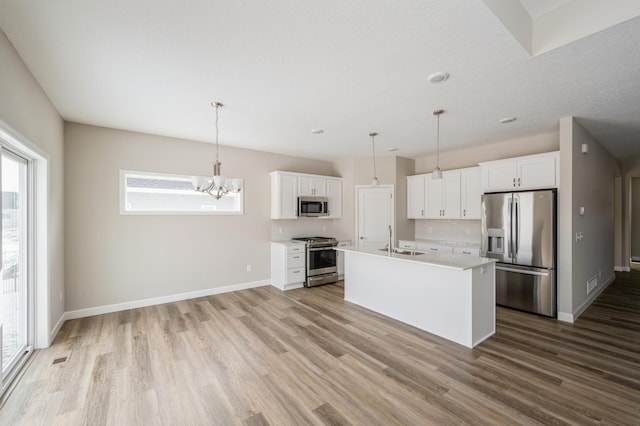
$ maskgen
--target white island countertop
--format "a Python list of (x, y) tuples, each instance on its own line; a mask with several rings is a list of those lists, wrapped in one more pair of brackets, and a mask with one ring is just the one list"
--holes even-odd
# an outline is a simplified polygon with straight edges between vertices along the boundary
[[(360, 254), (390, 258), (408, 262), (459, 270), (466, 270), (491, 263), (495, 263), (495, 259), (484, 258), (480, 257), (455, 254), (430, 252), (425, 253), (415, 252), (419, 254), (412, 255), (393, 252), (389, 255), (387, 251), (376, 248), (363, 248), (355, 246), (348, 246), (346, 247), (335, 247), (334, 249), (338, 251), (359, 253)], [(397, 249), (401, 252), (411, 252), (411, 250)]]

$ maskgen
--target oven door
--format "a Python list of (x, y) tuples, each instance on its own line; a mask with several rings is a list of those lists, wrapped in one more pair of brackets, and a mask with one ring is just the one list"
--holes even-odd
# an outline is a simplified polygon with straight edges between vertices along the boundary
[(307, 276), (322, 275), (322, 274), (337, 273), (337, 258), (336, 256), (337, 252), (331, 247), (322, 247), (318, 248), (307, 248)]

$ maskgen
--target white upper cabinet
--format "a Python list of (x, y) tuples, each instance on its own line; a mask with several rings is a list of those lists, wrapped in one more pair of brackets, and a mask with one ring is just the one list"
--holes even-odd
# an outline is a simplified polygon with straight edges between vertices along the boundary
[(298, 180), (298, 196), (327, 196), (327, 182), (325, 178), (312, 177), (304, 176), (300, 176)]
[(540, 154), (495, 161), (480, 163), (482, 187), (483, 192), (518, 190), (531, 189), (554, 188), (559, 186), (559, 152), (552, 152), (550, 153)]
[(442, 179), (431, 179), (431, 174), (426, 175), (427, 191), (427, 218), (437, 219), (438, 218), (460, 218), (461, 212), (461, 174), (456, 171), (444, 171)]
[(482, 196), (480, 172), (480, 167), (472, 167), (474, 168), (460, 169), (461, 179), (461, 200), (462, 204), (461, 219), (481, 219), (481, 200)]
[(297, 213), (298, 176), (295, 174), (275, 171), (271, 173), (271, 219), (297, 219)]
[(325, 216), (325, 218), (340, 218), (342, 215), (342, 179), (328, 178), (326, 180), (326, 195), (328, 199), (329, 211), (329, 216)]
[(426, 218), (426, 194), (425, 175), (417, 175), (413, 176), (407, 176), (407, 219), (422, 219)]
[(342, 180), (341, 178), (281, 171), (274, 171), (270, 173), (271, 177), (271, 219), (298, 219), (298, 196), (322, 196), (328, 198), (329, 215), (321, 218), (338, 218), (342, 216)]

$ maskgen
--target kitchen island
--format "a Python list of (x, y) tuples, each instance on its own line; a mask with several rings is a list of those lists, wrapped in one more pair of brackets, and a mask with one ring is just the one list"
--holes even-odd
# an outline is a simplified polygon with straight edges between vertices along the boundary
[(344, 284), (346, 300), (468, 347), (472, 348), (495, 333), (495, 260), (480, 257), (451, 254), (432, 253), (406, 254), (350, 246), (335, 248), (345, 254), (345, 273)]

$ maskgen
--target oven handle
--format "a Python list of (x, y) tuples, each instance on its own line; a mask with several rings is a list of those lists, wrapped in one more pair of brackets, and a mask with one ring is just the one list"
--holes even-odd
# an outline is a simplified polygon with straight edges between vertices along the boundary
[(307, 248), (308, 251), (318, 251), (329, 250), (333, 250), (336, 245), (332, 245), (332, 246), (321, 247)]

